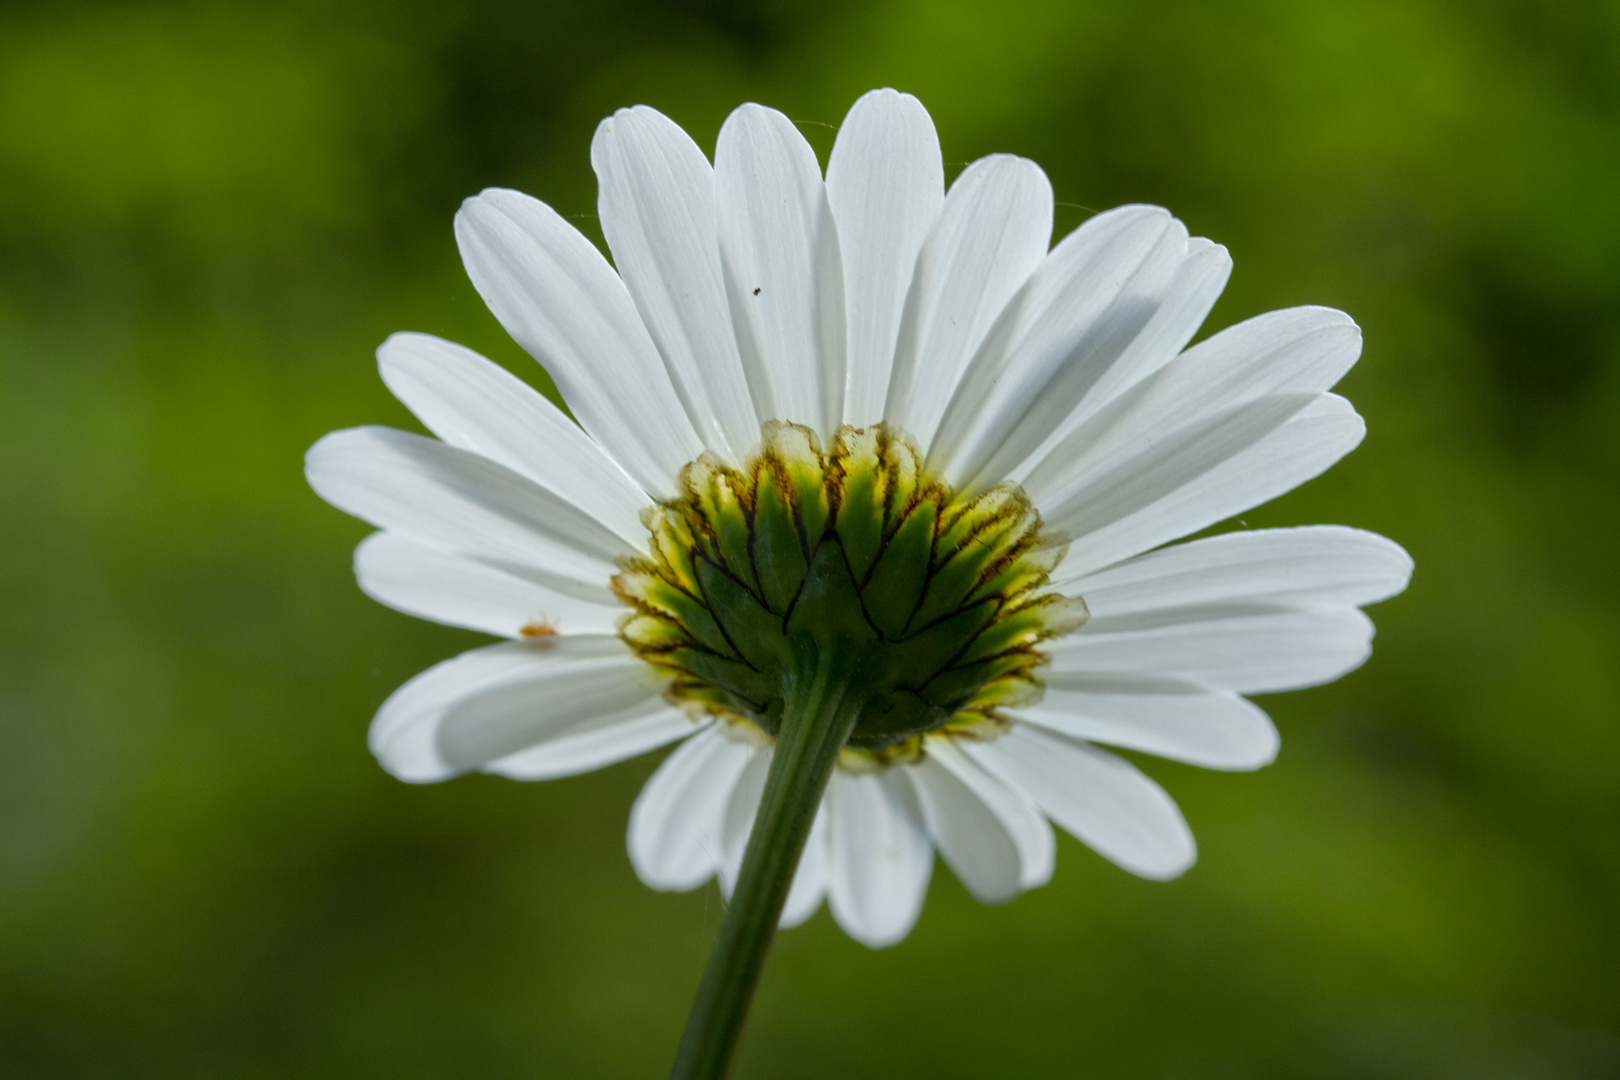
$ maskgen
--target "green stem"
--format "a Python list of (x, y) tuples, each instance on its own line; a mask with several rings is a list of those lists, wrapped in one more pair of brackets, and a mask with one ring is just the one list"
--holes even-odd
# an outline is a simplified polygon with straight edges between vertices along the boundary
[(852, 690), (848, 665), (835, 650), (819, 649), (810, 664), (784, 680), (784, 709), (768, 776), (731, 901), (721, 925), (672, 1068), (671, 1080), (718, 1080), (726, 1074), (810, 829), (838, 756), (854, 726), (863, 701)]

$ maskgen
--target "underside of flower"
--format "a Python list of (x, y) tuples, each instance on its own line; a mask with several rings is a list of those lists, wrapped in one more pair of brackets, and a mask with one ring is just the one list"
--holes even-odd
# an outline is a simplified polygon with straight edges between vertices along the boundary
[(1043, 532), (1040, 516), (1016, 485), (999, 485), (965, 500), (925, 471), (915, 443), (888, 425), (840, 429), (825, 452), (814, 432), (797, 424), (765, 423), (762, 448), (740, 472), (706, 453), (681, 471), (680, 495), (646, 511), (651, 557), (623, 561), (612, 588), (635, 611), (620, 624), (621, 636), (643, 659), (674, 676), (668, 694), (685, 708), (778, 733), (786, 675), (805, 654), (834, 649), (853, 659), (852, 681), (865, 700), (842, 760), (847, 768), (871, 767), (919, 755), (923, 735), (947, 727), (964, 734), (1001, 725), (997, 707), (1028, 703), (1039, 695), (1040, 641), (1078, 628), (1088, 614), (1082, 601), (1042, 590), (1066, 550), (1061, 538)]
[(711, 159), (668, 118), (645, 106), (620, 110), (598, 127), (591, 154), (611, 261), (555, 210), (520, 193), (492, 188), (462, 205), (455, 232), (473, 284), (514, 339), (545, 365), (574, 419), (517, 377), (471, 351), (427, 335), (395, 334), (377, 353), (384, 381), (438, 439), (378, 427), (332, 433), (309, 451), (307, 474), (321, 496), (380, 527), (355, 553), (362, 588), (401, 611), (509, 638), (436, 665), (399, 688), (379, 710), (368, 740), (384, 767), (409, 782), (441, 781), (474, 768), (527, 781), (574, 775), (676, 743), (632, 809), (626, 842), (638, 876), (655, 889), (689, 890), (717, 878), (729, 901), (671, 1075), (679, 1080), (723, 1078), (776, 927), (798, 925), (822, 904), (854, 939), (879, 948), (906, 937), (926, 897), (936, 851), (974, 897), (999, 903), (1051, 879), (1056, 824), (1129, 872), (1162, 881), (1193, 865), (1197, 844), (1170, 795), (1107, 745), (1217, 769), (1258, 769), (1276, 755), (1277, 729), (1244, 695), (1330, 682), (1367, 659), (1373, 626), (1358, 608), (1404, 589), (1412, 560), (1390, 540), (1342, 527), (1233, 531), (1175, 544), (1308, 481), (1355, 446), (1366, 429), (1348, 402), (1328, 391), (1360, 355), (1360, 331), (1344, 313), (1306, 306), (1258, 316), (1188, 347), (1231, 272), (1228, 253), (1155, 206), (1099, 212), (1052, 247), (1052, 185), (1034, 162), (998, 153), (971, 164), (947, 187), (937, 136), (921, 103), (892, 89), (863, 95), (840, 127), (825, 170), (788, 116), (750, 103), (726, 119)]

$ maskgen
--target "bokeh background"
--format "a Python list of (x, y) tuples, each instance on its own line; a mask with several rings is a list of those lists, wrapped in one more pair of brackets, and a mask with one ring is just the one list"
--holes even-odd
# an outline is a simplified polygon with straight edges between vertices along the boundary
[(709, 147), (729, 108), (750, 99), (785, 109), (825, 157), (843, 110), (866, 88), (890, 84), (919, 94), (938, 122), (949, 172), (991, 150), (1032, 156), (1054, 179), (1061, 234), (1099, 207), (1151, 200), (1232, 249), (1237, 271), (1209, 326), (1306, 301), (1345, 308), (1365, 327), (1366, 356), (1342, 386), (1370, 422), (1366, 444), (1323, 478), (1228, 527), (1343, 521), (1398, 538), (1418, 561), (1410, 592), (1372, 610), (1380, 630), (1373, 661), (1336, 685), (1266, 700), (1285, 737), (1275, 766), (1232, 776), (1147, 760), (1197, 830), (1201, 863), (1170, 885), (1138, 881), (1063, 837), (1054, 882), (1002, 908), (980, 908), (940, 867), (919, 927), (903, 945), (874, 953), (844, 938), (825, 913), (779, 939), (740, 1059), (739, 1077), (1555, 1078), (1620, 1076), (1620, 13), (1615, 3), (1446, 0), (1107, 3), (1030, 0), (597, 0), (298, 3), (58, 3), (0, 9), (0, 1077), (651, 1077), (665, 1070), (721, 909), (716, 892), (657, 895), (635, 881), (622, 846), (628, 806), (657, 757), (542, 786), (478, 777), (417, 789), (383, 775), (363, 744), (372, 710), (408, 675), (480, 639), (383, 610), (354, 587), (348, 554), (367, 529), (317, 500), (302, 482), (301, 454), (325, 430), (364, 423), (415, 424), (377, 380), (370, 352), (391, 330), (422, 329), (465, 342), (549, 387), (483, 307), (461, 272), (450, 224), (459, 199), (494, 184), (545, 198), (598, 239), (587, 147), (596, 120), (621, 104), (655, 104)]

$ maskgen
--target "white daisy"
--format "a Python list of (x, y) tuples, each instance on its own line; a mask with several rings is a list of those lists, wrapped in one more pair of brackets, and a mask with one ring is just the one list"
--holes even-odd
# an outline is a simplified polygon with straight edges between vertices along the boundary
[(781, 922), (801, 922), (825, 900), (845, 931), (873, 947), (900, 941), (918, 918), (936, 850), (975, 897), (994, 903), (1049, 880), (1055, 823), (1133, 874), (1169, 879), (1194, 862), (1194, 840), (1170, 796), (1106, 745), (1226, 770), (1267, 764), (1279, 742), (1267, 715), (1240, 695), (1326, 683), (1365, 661), (1374, 629), (1357, 608), (1403, 589), (1412, 563), (1394, 542), (1342, 526), (1236, 532), (1164, 547), (1310, 480), (1358, 444), (1365, 427), (1348, 402), (1328, 391), (1359, 356), (1360, 332), (1345, 314), (1314, 306), (1264, 314), (1186, 348), (1226, 282), (1230, 258), (1159, 207), (1129, 206), (1096, 215), (1048, 251), (1054, 201), (1040, 167), (1006, 154), (973, 162), (946, 191), (934, 126), (916, 99), (885, 89), (860, 98), (840, 129), (824, 179), (812, 149), (780, 112), (745, 104), (722, 127), (713, 164), (678, 126), (647, 106), (623, 110), (599, 125), (592, 147), (603, 229), (617, 268), (549, 206), (511, 190), (489, 190), (463, 204), (455, 230), (470, 278), (502, 324), (549, 371), (578, 425), (522, 381), (465, 348), (422, 334), (395, 334), (378, 351), (383, 380), (439, 439), (377, 427), (333, 433), (309, 451), (308, 478), (323, 498), (381, 528), (355, 554), (361, 588), (397, 610), (511, 639), (448, 660), (404, 684), (379, 710), (369, 741), (385, 768), (406, 781), (435, 781), (478, 770), (530, 781), (580, 773), (680, 740), (632, 808), (628, 844), (637, 874), (655, 889), (733, 888), (766, 778), (795, 650), (839, 643), (861, 664), (861, 703), (807, 840)]

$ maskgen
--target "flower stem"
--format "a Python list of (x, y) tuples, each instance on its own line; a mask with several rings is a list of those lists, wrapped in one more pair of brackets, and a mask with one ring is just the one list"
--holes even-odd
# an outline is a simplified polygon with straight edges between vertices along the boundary
[(852, 666), (838, 650), (822, 648), (784, 680), (784, 708), (767, 779), (730, 904), (723, 919), (672, 1068), (671, 1080), (718, 1080), (726, 1075), (811, 826), (841, 749), (849, 737), (864, 701), (852, 684)]

